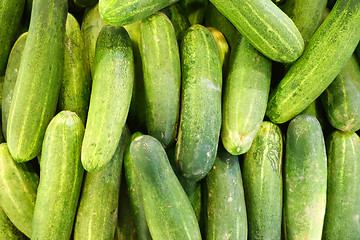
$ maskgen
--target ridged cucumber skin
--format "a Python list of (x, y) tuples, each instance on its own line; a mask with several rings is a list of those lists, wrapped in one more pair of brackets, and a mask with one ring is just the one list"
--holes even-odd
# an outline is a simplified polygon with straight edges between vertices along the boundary
[(7, 141), (9, 150), (14, 159), (19, 162), (23, 162), (31, 160), (40, 152), (46, 128), (52, 118), (55, 114), (63, 74), (64, 56), (64, 46), (65, 26), (67, 14), (67, 0), (61, 0), (55, 1), (47, 0), (35, 0), (33, 5), (32, 14), (29, 31), (23, 52), (9, 112), (9, 116), (7, 124)]
[(299, 115), (292, 120), (289, 125), (287, 131), (285, 158), (284, 179), (285, 183), (284, 186), (283, 219), (285, 235), (285, 239), (321, 239), (325, 211), (327, 183), (327, 159), (324, 139), (320, 124), (316, 118), (311, 115)]
[(230, 239), (241, 239), (245, 240), (248, 239), (248, 230), (247, 209), (245, 205), (244, 190), (240, 167), (238, 157), (230, 154), (222, 147), (219, 147), (217, 157), (211, 170), (206, 177), (204, 187), (205, 185), (204, 203), (206, 208), (205, 221), (205, 235), (207, 240)]
[(138, 176), (141, 187), (146, 218), (152, 238), (160, 240), (177, 239), (201, 239), (200, 229), (194, 212), (189, 199), (186, 194), (172, 169), (164, 149), (159, 141), (152, 137), (147, 135), (143, 135), (134, 139), (130, 145), (129, 152), (135, 168), (135, 172)]
[(0, 239), (13, 240), (24, 240), (28, 239), (21, 231), (17, 229), (9, 219), (5, 213), (1, 208), (0, 210)]
[(123, 27), (117, 27), (108, 25), (103, 28), (100, 33), (97, 41), (94, 70), (94, 75), (87, 121), (82, 148), (81, 159), (84, 169), (90, 172), (103, 169), (110, 161), (115, 152), (122, 133), (128, 114), (133, 89), (134, 79), (134, 66), (133, 55), (130, 38), (126, 31)]
[(83, 7), (92, 7), (97, 4), (99, 0), (74, 0), (74, 1), (78, 6)]
[(179, 3), (177, 3), (161, 10), (164, 14), (165, 13), (170, 20), (174, 28), (175, 34), (179, 42), (180, 41), (181, 41), (183, 34), (190, 26), (189, 20), (187, 18), (184, 14), (183, 10)]
[(11, 103), (16, 82), (20, 65), (20, 63), (25, 44), (28, 32), (26, 32), (19, 37), (15, 43), (10, 53), (6, 69), (2, 94), (2, 129), (5, 139), (7, 134), (7, 122)]
[(135, 0), (131, 1), (125, 0), (119, 0), (115, 1), (111, 0), (99, 0), (99, 10), (102, 17), (106, 22), (112, 25), (119, 26), (124, 26), (145, 18), (162, 9), (175, 3), (180, 0)]
[(222, 142), (226, 150), (233, 155), (237, 155), (242, 154), (248, 151), (263, 121), (265, 114), (270, 88), (272, 62), (255, 49), (246, 38), (240, 38), (237, 46), (233, 49), (229, 66), (229, 73), (224, 85), (222, 123), (221, 136)]
[(249, 230), (249, 239), (281, 239), (282, 207), (283, 191), (282, 168), (282, 162), (283, 142), (281, 130), (277, 125), (270, 122), (264, 121), (261, 126), (253, 142), (251, 147), (244, 157), (242, 170), (245, 194), (246, 206)]
[(101, 170), (93, 173), (88, 172), (85, 177), (75, 223), (74, 232), (74, 240), (81, 239), (92, 239), (96, 240), (101, 239), (106, 239), (113, 240), (117, 224), (118, 207), (123, 159), (126, 146), (126, 140), (130, 134), (126, 127), (123, 132), (115, 153), (107, 166)]
[(182, 0), (178, 3), (183, 7), (185, 15), (189, 21), (191, 26), (192, 25), (199, 24), (203, 24), (205, 14), (207, 6), (209, 1), (207, 0)]
[(8, 57), (10, 53), (13, 44), (16, 39), (17, 31), (21, 23), (22, 16), (24, 9), (25, 4), (25, 0), (4, 0), (0, 2), (0, 43), (1, 41), (0, 50), (0, 76), (4, 75), (7, 63)]
[(75, 113), (67, 111), (62, 111), (55, 116), (51, 121), (46, 131), (41, 156), (41, 161), (40, 168), (41, 176), (38, 188), (32, 224), (32, 230), (31, 239), (35, 239), (39, 240), (46, 239), (70, 239), (81, 189), (84, 170), (81, 164), (80, 156), (82, 140), (84, 133), (84, 126), (81, 120)]
[(345, 65), (358, 44), (360, 37), (360, 2), (357, 0), (351, 0), (347, 1), (338, 1), (328, 16), (315, 33), (311, 39), (302, 55), (290, 68), (275, 90), (271, 93), (266, 113), (272, 122), (279, 123), (283, 123), (289, 120), (301, 112), (317, 98), (331, 83)]
[(30, 237), (32, 229), (32, 221), (39, 180), (39, 178), (32, 167), (31, 163), (18, 163), (14, 161), (10, 154), (6, 143), (2, 143), (0, 146), (0, 204), (2, 209), (17, 228), (27, 236)]
[(360, 129), (360, 67), (354, 54), (351, 57), (339, 74), (326, 90), (322, 93), (321, 98), (322, 103), (327, 114), (326, 115), (331, 125), (340, 130), (346, 132), (354, 132)]
[(146, 122), (148, 134), (156, 138), (166, 147), (173, 144), (175, 139), (179, 114), (180, 100), (181, 73), (179, 49), (174, 30), (170, 21), (164, 13), (158, 12), (143, 20), (140, 27), (141, 43), (140, 51), (142, 60), (142, 64), (144, 76), (144, 81), (146, 104)]
[(299, 58), (303, 51), (304, 47), (304, 42), (300, 33), (295, 25), (287, 15), (283, 12), (270, 0), (209, 0), (237, 29), (257, 50), (272, 60), (284, 63), (290, 63)]
[(217, 44), (220, 56), (221, 64), (223, 72), (223, 76), (225, 76), (225, 73), (227, 73), (228, 64), (230, 52), (230, 49), (225, 37), (220, 31), (213, 27), (207, 27), (207, 29), (209, 29), (215, 40)]
[(182, 84), (180, 121), (176, 145), (175, 158), (178, 169), (182, 172), (183, 176), (192, 180), (197, 181), (205, 177), (210, 170), (215, 160), (216, 156), (221, 124), (221, 101), (222, 79), (222, 71), (219, 53), (216, 42), (209, 30), (200, 25), (194, 25), (185, 32), (181, 45)]
[(359, 137), (354, 133), (346, 133), (338, 131), (335, 131), (330, 137), (327, 143), (328, 157), (328, 174), (327, 197), (327, 201), (323, 234), (323, 239), (360, 239), (359, 217), (360, 213), (360, 190), (358, 186), (360, 179), (360, 148)]
[(91, 85), (91, 80), (90, 71), (86, 57), (83, 37), (77, 20), (70, 14), (68, 14), (66, 25), (65, 40), (64, 67), (64, 72), (58, 102), (58, 111), (68, 110), (76, 113), (85, 125), (89, 105)]

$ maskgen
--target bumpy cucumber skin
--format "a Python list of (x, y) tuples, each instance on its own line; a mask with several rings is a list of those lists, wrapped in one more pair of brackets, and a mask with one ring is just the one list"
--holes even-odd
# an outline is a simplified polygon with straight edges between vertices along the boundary
[(272, 122), (279, 123), (283, 123), (289, 120), (304, 110), (309, 105), (326, 89), (339, 73), (345, 65), (358, 44), (360, 37), (360, 2), (357, 0), (350, 0), (346, 1), (338, 1), (331, 12), (312, 37), (301, 57), (294, 63), (276, 88), (271, 94), (266, 113)]
[(129, 110), (132, 93), (134, 80), (134, 70), (133, 53), (129, 36), (124, 28), (120, 27), (116, 27), (108, 25), (103, 28), (100, 33), (98, 39), (95, 58), (94, 75), (87, 121), (82, 148), (81, 160), (85, 170), (92, 172), (104, 168), (110, 161), (115, 152), (122, 133), (122, 130), (125, 124)]
[(284, 217), (285, 239), (321, 239), (325, 212), (327, 183), (327, 161), (324, 138), (322, 132), (321, 127), (317, 119), (311, 115), (299, 115), (290, 122), (287, 132), (284, 178), (284, 201), (283, 205)]
[(134, 139), (130, 145), (130, 155), (140, 182), (146, 218), (152, 238), (160, 240), (177, 239), (201, 239), (199, 226), (194, 212), (190, 202), (186, 194), (172, 169), (164, 149), (159, 141), (150, 136), (144, 135)]
[(0, 239), (13, 240), (24, 240), (28, 239), (21, 231), (17, 229), (9, 219), (5, 213), (1, 208), (0, 210)]
[(360, 190), (358, 186), (360, 179), (360, 148), (359, 137), (354, 133), (344, 133), (336, 130), (330, 137), (327, 145), (328, 147), (328, 178), (327, 201), (323, 235), (323, 239), (360, 239), (359, 217), (360, 213)]
[(180, 5), (179, 2), (161, 10), (164, 14), (165, 13), (170, 20), (174, 28), (175, 34), (178, 40), (181, 40), (184, 32), (190, 27), (190, 24), (187, 18), (184, 14), (183, 10)]
[(282, 206), (283, 192), (282, 169), (282, 154), (283, 150), (282, 135), (280, 128), (276, 125), (270, 122), (262, 122), (262, 124), (249, 150), (245, 155), (242, 169), (245, 193), (246, 207), (248, 219), (249, 233), (249, 239), (281, 239)]
[(185, 15), (189, 21), (190, 23), (190, 25), (201, 24), (203, 23), (204, 18), (206, 10), (208, 4), (208, 0), (181, 0), (179, 3), (182, 7), (184, 10)]
[(146, 122), (148, 134), (156, 138), (166, 147), (174, 143), (177, 128), (177, 124), (179, 113), (180, 99), (181, 73), (179, 49), (173, 27), (167, 16), (163, 12), (159, 12), (143, 20), (140, 27), (141, 43), (140, 53), (141, 53), (143, 71), (144, 75), (144, 80), (146, 104)]
[(258, 131), (264, 118), (270, 89), (271, 73), (271, 61), (255, 49), (245, 38), (241, 38), (237, 46), (232, 53), (228, 77), (224, 85), (223, 107), (221, 137), (225, 149), (234, 155), (242, 154), (248, 151), (256, 134)]
[(219, 147), (217, 157), (211, 170), (206, 177), (204, 200), (206, 209), (205, 220), (205, 235), (207, 240), (230, 239), (241, 239), (246, 240), (248, 237), (248, 233), (247, 210), (245, 204), (244, 192), (243, 185), (238, 157), (230, 154), (223, 148)]
[(352, 56), (336, 78), (324, 92), (321, 96), (321, 100), (324, 106), (328, 119), (332, 126), (342, 131), (347, 131), (354, 132), (360, 129), (360, 67), (356, 59), (355, 55)]
[(67, 14), (67, 0), (61, 0), (55, 1), (49, 0), (36, 0), (33, 5), (32, 14), (29, 31), (22, 56), (18, 75), (10, 108), (7, 126), (7, 136), (8, 148), (15, 161), (22, 162), (33, 159), (40, 152), (46, 128), (55, 113), (63, 74), (64, 56), (64, 46), (65, 26)]
[(0, 204), (2, 209), (17, 228), (27, 236), (30, 237), (32, 229), (32, 221), (39, 179), (39, 178), (32, 167), (31, 163), (18, 163), (14, 161), (10, 154), (6, 143), (2, 143), (0, 147)]
[(195, 181), (202, 179), (210, 170), (216, 157), (218, 143), (221, 123), (221, 104), (222, 72), (220, 58), (216, 42), (208, 29), (200, 25), (194, 25), (185, 32), (181, 45), (182, 84), (180, 121), (176, 146), (175, 155), (177, 166), (185, 177)]
[(52, 239), (70, 239), (80, 193), (84, 170), (81, 165), (80, 157), (82, 140), (84, 132), (84, 126), (80, 118), (74, 113), (67, 111), (62, 111), (55, 116), (51, 121), (46, 131), (41, 156), (41, 162), (40, 166), (41, 176), (38, 188), (33, 218), (31, 239), (43, 240)]

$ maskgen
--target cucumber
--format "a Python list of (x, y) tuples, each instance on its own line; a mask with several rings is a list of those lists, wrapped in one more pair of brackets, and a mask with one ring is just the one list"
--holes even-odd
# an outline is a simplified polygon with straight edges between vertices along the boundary
[(152, 238), (158, 240), (167, 239), (201, 239), (199, 227), (195, 214), (188, 198), (171, 167), (165, 151), (160, 142), (151, 136), (146, 135), (135, 138), (130, 144), (129, 153), (141, 187), (146, 218)]
[(208, 5), (208, 0), (182, 0), (179, 2), (182, 7), (184, 10), (185, 15), (189, 21), (190, 23), (190, 25), (201, 24), (203, 23), (207, 5)]
[(327, 151), (328, 155), (328, 175), (327, 196), (327, 200), (325, 217), (323, 235), (323, 239), (360, 239), (359, 217), (360, 213), (360, 190), (358, 186), (360, 179), (360, 148), (359, 137), (354, 133), (344, 133), (336, 130), (329, 138)]
[(325, 139), (328, 134), (329, 134), (334, 130), (327, 120), (325, 111), (322, 105), (320, 98), (318, 98), (308, 106), (301, 114), (308, 114), (312, 115), (317, 118), (317, 119), (321, 125)]
[(141, 53), (143, 71), (144, 75), (144, 81), (146, 104), (146, 122), (148, 134), (156, 138), (166, 147), (174, 143), (177, 127), (177, 123), (179, 114), (180, 98), (181, 75), (179, 49), (173, 27), (167, 16), (163, 12), (158, 12), (143, 20), (140, 27), (141, 41), (140, 53)]
[(110, 161), (115, 152), (122, 133), (128, 113), (131, 99), (134, 79), (134, 69), (133, 54), (130, 39), (125, 29), (121, 27), (108, 26), (103, 27), (100, 33), (97, 41), (94, 70), (94, 75), (87, 121), (82, 148), (81, 160), (85, 170), (92, 172), (103, 169)]
[(172, 5), (161, 10), (164, 14), (165, 13), (170, 20), (174, 28), (175, 34), (179, 42), (182, 38), (183, 34), (190, 26), (189, 20), (187, 18), (184, 14), (183, 10), (180, 5), (181, 4), (177, 3)]
[(213, 27), (207, 27), (207, 29), (209, 29), (215, 40), (217, 44), (220, 56), (221, 64), (223, 72), (223, 76), (225, 76), (225, 74), (227, 74), (228, 63), (230, 52), (229, 46), (224, 36), (220, 31)]
[(98, 0), (74, 0), (74, 1), (78, 6), (83, 7), (92, 7), (98, 3)]
[(305, 114), (306, 115), (299, 115), (292, 120), (288, 126), (286, 142), (284, 177), (285, 182), (284, 187), (284, 204), (283, 202), (285, 239), (321, 239), (325, 212), (327, 183), (327, 160), (324, 139), (320, 124), (314, 116)]
[(276, 125), (270, 122), (264, 121), (261, 126), (256, 136), (250, 149), (245, 155), (242, 169), (247, 213), (249, 230), (249, 239), (281, 239), (282, 206), (283, 192), (282, 169), (282, 155), (283, 149), (282, 134), (280, 128)]
[(300, 33), (289, 17), (283, 12), (270, 0), (209, 0), (230, 22), (232, 22), (239, 32), (259, 51), (272, 60), (284, 63), (290, 63), (299, 58), (303, 51), (304, 47), (304, 42)]
[(7, 141), (9, 150), (14, 159), (19, 162), (23, 162), (31, 160), (40, 152), (46, 128), (55, 113), (63, 74), (64, 56), (64, 46), (65, 26), (67, 14), (67, 0), (54, 1), (50, 0), (37, 0), (32, 10), (32, 14), (29, 31), (20, 64), (19, 71), (15, 86), (7, 123)]
[(70, 239), (72, 230), (82, 183), (84, 169), (82, 168), (80, 159), (82, 138), (84, 133), (84, 127), (82, 121), (75, 113), (67, 111), (62, 111), (55, 116), (51, 121), (46, 131), (41, 156), (41, 162), (40, 166), (41, 176), (38, 189), (33, 218), (31, 239)]
[(28, 239), (22, 232), (17, 229), (9, 219), (5, 213), (1, 208), (0, 210), (0, 239), (15, 240), (24, 240)]
[(300, 59), (294, 63), (276, 88), (271, 94), (266, 113), (272, 122), (279, 123), (283, 123), (289, 120), (304, 110), (309, 105), (326, 89), (339, 73), (349, 59), (360, 39), (360, 2), (357, 0), (350, 0), (346, 1), (337, 1), (336, 5), (323, 23), (312, 37)]
[(256, 50), (249, 42), (246, 38), (240, 38), (237, 46), (233, 49), (229, 67), (229, 73), (225, 83), (223, 101), (222, 125), (221, 134), (222, 143), (227, 151), (234, 155), (242, 154), (248, 151), (251, 146), (253, 140), (260, 127), (265, 115), (267, 102), (270, 89), (271, 73), (271, 61)]
[(185, 32), (181, 45), (182, 81), (181, 106), (180, 121), (176, 145), (175, 156), (177, 166), (185, 177), (195, 181), (202, 179), (210, 170), (215, 160), (219, 137), (221, 122), (221, 103), (222, 73), (219, 53), (216, 42), (208, 29), (200, 25), (194, 25)]
[(248, 237), (248, 233), (247, 210), (245, 204), (243, 184), (238, 157), (230, 154), (223, 148), (219, 147), (218, 153), (215, 161), (213, 167), (205, 179), (205, 190), (204, 199), (206, 209), (205, 220), (205, 231), (206, 239), (210, 240), (211, 239), (242, 239), (246, 240)]
[(27, 236), (30, 237), (32, 229), (32, 221), (39, 179), (38, 175), (35, 172), (30, 162), (24, 163), (18, 163), (14, 161), (10, 154), (6, 143), (2, 143), (0, 146), (0, 199), (0, 204), (2, 209), (16, 227)]

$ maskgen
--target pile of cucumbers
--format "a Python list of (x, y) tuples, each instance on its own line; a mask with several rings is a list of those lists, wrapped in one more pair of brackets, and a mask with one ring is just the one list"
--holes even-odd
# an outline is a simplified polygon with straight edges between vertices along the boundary
[(0, 103), (1, 110), (0, 143), (0, 239), (65, 240), (69, 239), (120, 240), (278, 239), (321, 240), (360, 239), (360, 139), (356, 132), (360, 129), (360, 0), (99, 0), (0, 0)]

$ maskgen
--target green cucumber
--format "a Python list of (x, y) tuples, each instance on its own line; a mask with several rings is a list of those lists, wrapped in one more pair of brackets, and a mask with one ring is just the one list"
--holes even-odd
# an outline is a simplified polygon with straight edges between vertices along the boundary
[(177, 123), (179, 114), (180, 98), (181, 74), (179, 50), (173, 26), (167, 16), (163, 12), (158, 12), (143, 20), (140, 27), (141, 41), (140, 53), (141, 53), (143, 71), (144, 75), (144, 80), (146, 104), (146, 122), (148, 134), (156, 138), (166, 147), (174, 143), (177, 127)]
[(242, 169), (245, 193), (246, 207), (248, 219), (249, 233), (249, 239), (281, 239), (282, 205), (283, 194), (282, 163), (283, 141), (281, 131), (279, 127), (273, 123), (264, 121), (261, 126), (249, 150), (245, 155)]
[(190, 25), (201, 24), (203, 23), (207, 5), (208, 5), (208, 0), (182, 0), (179, 2), (182, 7), (184, 10), (185, 15), (189, 21), (190, 23)]
[(240, 38), (237, 46), (233, 49), (229, 67), (229, 73), (224, 86), (222, 126), (221, 133), (221, 139), (226, 150), (233, 155), (238, 155), (247, 152), (251, 146), (253, 140), (260, 127), (265, 115), (267, 102), (270, 89), (271, 71), (271, 61), (265, 57), (252, 46), (246, 38)]
[(11, 103), (7, 125), (7, 141), (9, 150), (14, 159), (19, 162), (29, 161), (38, 155), (41, 149), (46, 128), (55, 113), (63, 74), (64, 56), (64, 44), (65, 28), (67, 13), (67, 0), (61, 0), (55, 1), (49, 0), (37, 0), (36, 4), (33, 4), (32, 14), (29, 31), (22, 56), (18, 74)]
[(288, 127), (287, 133), (284, 176), (284, 204), (283, 202), (285, 239), (321, 239), (325, 212), (327, 183), (327, 160), (324, 139), (320, 124), (314, 116), (305, 114), (306, 115), (299, 115), (292, 120)]
[(217, 44), (220, 56), (221, 64), (223, 71), (223, 75), (224, 77), (226, 72), (227, 74), (228, 63), (230, 52), (229, 46), (224, 36), (220, 31), (213, 27), (207, 27), (207, 29), (209, 29), (213, 36)]
[(326, 115), (326, 114), (322, 105), (320, 98), (318, 98), (308, 106), (301, 114), (308, 114), (312, 115), (317, 118), (317, 119), (321, 125), (324, 135), (324, 137), (331, 133), (333, 129), (332, 127), (327, 120)]
[(190, 202), (186, 194), (172, 169), (164, 149), (159, 141), (150, 136), (144, 135), (136, 138), (130, 143), (129, 153), (137, 175), (141, 189), (146, 218), (152, 238), (158, 240), (167, 239), (201, 239), (199, 227), (196, 217)]
[(21, 231), (17, 229), (9, 219), (5, 213), (1, 208), (0, 210), (0, 239), (13, 240), (24, 240), (28, 239)]
[(330, 137), (328, 143), (328, 175), (327, 196), (327, 200), (325, 217), (323, 235), (323, 239), (360, 239), (359, 217), (360, 215), (360, 190), (358, 184), (360, 180), (360, 148), (359, 137), (354, 133), (344, 133), (336, 130)]
[(162, 12), (166, 14), (169, 19), (170, 19), (172, 24), (174, 28), (175, 34), (178, 40), (181, 40), (182, 37), (184, 32), (190, 27), (190, 24), (186, 16), (184, 15), (183, 10), (180, 5), (179, 2), (161, 10)]
[(290, 63), (299, 58), (303, 51), (304, 47), (304, 42), (300, 33), (295, 25), (287, 15), (283, 12), (270, 0), (210, 0), (210, 1), (237, 29), (256, 49), (272, 60), (284, 63)]
[(219, 53), (216, 42), (213, 37), (210, 31), (201, 25), (194, 25), (185, 32), (181, 45), (182, 81), (181, 106), (180, 121), (176, 145), (175, 156), (177, 166), (185, 177), (195, 181), (202, 179), (210, 170), (215, 160), (219, 137), (221, 122), (221, 103), (222, 73)]
[(290, 68), (275, 90), (271, 94), (266, 113), (270, 120), (276, 123), (283, 123), (289, 120), (304, 110), (309, 105), (326, 89), (339, 73), (345, 65), (358, 44), (360, 37), (360, 2), (357, 0), (350, 0), (346, 1), (338, 1), (333, 9), (328, 16), (315, 33), (308, 44), (303, 54)]
[(2, 143), (0, 147), (0, 204), (2, 209), (6, 214), (14, 225), (29, 238), (31, 236), (33, 215), (39, 179), (38, 175), (35, 172), (30, 162), (24, 163), (18, 163), (14, 161), (10, 154), (6, 143)]
[(218, 153), (212, 169), (206, 177), (204, 198), (206, 210), (205, 219), (205, 235), (207, 240), (230, 239), (242, 239), (246, 240), (248, 236), (247, 207), (245, 205), (244, 191), (240, 167), (238, 157), (230, 154), (223, 148), (219, 147)]
[(97, 41), (96, 50), (93, 82), (87, 121), (82, 148), (81, 160), (85, 170), (92, 172), (104, 168), (110, 161), (116, 150), (128, 114), (132, 93), (134, 78), (134, 70), (133, 53), (129, 36), (123, 27), (116, 27), (108, 25), (102, 28)]
[(82, 121), (75, 113), (67, 111), (62, 111), (55, 116), (51, 121), (46, 131), (41, 156), (41, 162), (40, 166), (41, 176), (38, 188), (32, 224), (32, 230), (31, 239), (35, 239), (39, 240), (46, 239), (70, 239), (80, 193), (84, 170), (81, 165), (80, 157), (82, 140), (84, 132), (84, 127)]
[(99, 0), (74, 0), (74, 1), (78, 6), (83, 7), (92, 7), (97, 4)]

